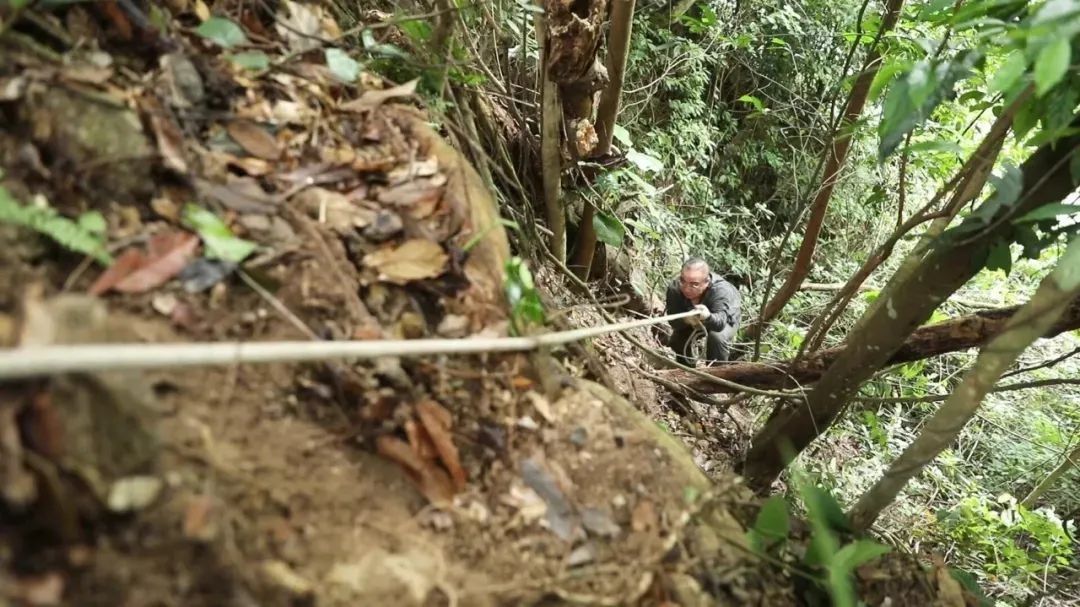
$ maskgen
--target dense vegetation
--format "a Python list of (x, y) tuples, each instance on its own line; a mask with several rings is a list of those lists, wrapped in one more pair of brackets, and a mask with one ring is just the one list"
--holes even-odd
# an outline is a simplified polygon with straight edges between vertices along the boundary
[[(435, 128), (471, 161), (497, 200), (516, 255), (506, 274), (513, 332), (526, 333), (546, 319), (528, 268), (563, 268), (596, 292), (632, 294), (639, 316), (658, 313), (664, 287), (688, 256), (701, 255), (742, 290), (745, 312), (740, 347), (745, 363), (764, 363), (796, 376), (800, 364), (835, 346), (838, 354), (806, 384), (759, 385), (722, 366), (707, 373), (736, 385), (711, 380), (680, 394), (717, 407), (707, 392), (745, 392), (731, 401), (755, 421), (732, 464), (766, 500), (751, 535), (754, 549), (795, 569), (818, 572), (835, 604), (854, 604), (846, 577), (887, 543), (929, 564), (943, 559), (962, 578), (1004, 605), (1054, 605), (1080, 601), (1080, 154), (1080, 0), (743, 1), (437, 2), (331, 4), (344, 33), (325, 64), (338, 80), (351, 83), (363, 72), (414, 84)], [(46, 207), (23, 206), (0, 188), (0, 222), (28, 227), (105, 264), (104, 219), (92, 212), (67, 220)], [(897, 362), (892, 357), (920, 327), (1013, 305), (993, 331), (958, 324), (954, 346)], [(815, 538), (805, 557), (780, 545), (789, 535), (788, 504), (811, 522)], [(233, 29), (199, 33), (219, 45)], [(873, 536), (838, 545), (827, 526), (847, 537)], [(692, 377), (683, 369), (665, 372), (669, 380)], [(246, 56), (257, 72), (266, 57)]]

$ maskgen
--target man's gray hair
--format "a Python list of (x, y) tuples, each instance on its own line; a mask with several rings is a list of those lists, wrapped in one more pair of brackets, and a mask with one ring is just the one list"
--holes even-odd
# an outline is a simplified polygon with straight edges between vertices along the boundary
[(682, 270), (703, 267), (706, 271), (710, 271), (709, 265), (706, 260), (701, 257), (691, 257), (685, 261), (682, 267)]

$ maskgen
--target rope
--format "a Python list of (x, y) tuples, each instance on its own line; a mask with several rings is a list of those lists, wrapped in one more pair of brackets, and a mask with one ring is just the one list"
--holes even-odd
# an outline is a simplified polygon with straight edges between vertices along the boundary
[(472, 354), (498, 352), (525, 351), (569, 343), (597, 336), (699, 315), (697, 310), (659, 317), (522, 337), (484, 338), (342, 341), (217, 342), (212, 343), (160, 344), (127, 343), (31, 346), (0, 350), (0, 379), (14, 379), (74, 372), (108, 371), (277, 362), (296, 362), (335, 359), (369, 359), (387, 357), (409, 357), (445, 354)]

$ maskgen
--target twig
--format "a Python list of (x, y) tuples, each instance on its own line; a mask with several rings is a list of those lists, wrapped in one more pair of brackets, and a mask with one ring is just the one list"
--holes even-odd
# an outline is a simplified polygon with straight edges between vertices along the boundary
[[(1050, 379), (1036, 380), (1003, 385), (992, 388), (989, 392), (1004, 392), (1058, 385), (1080, 385), (1080, 379), (1074, 378), (1054, 378)], [(952, 394), (933, 394), (916, 397), (858, 397), (852, 399), (860, 402), (883, 403), (916, 403), (937, 402), (946, 400)]]
[(1040, 369), (1051, 367), (1080, 353), (1080, 347), (1077, 347), (1069, 352), (1056, 358), (1027, 367), (1020, 368), (1003, 374), (1003, 378), (1012, 376)]

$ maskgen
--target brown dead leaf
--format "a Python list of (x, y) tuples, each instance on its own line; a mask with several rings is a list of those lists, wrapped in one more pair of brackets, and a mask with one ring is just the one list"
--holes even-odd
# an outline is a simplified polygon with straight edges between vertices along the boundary
[(115, 284), (113, 288), (118, 291), (126, 293), (141, 293), (165, 284), (180, 272), (194, 256), (199, 243), (198, 237), (189, 233), (165, 233), (157, 236), (151, 240), (148, 246), (150, 253), (142, 266)]
[(112, 289), (116, 284), (142, 266), (145, 262), (145, 256), (141, 250), (133, 247), (126, 250), (113, 262), (89, 288), (89, 294), (98, 296)]
[(205, 495), (199, 495), (192, 498), (186, 505), (183, 523), (183, 535), (190, 539), (202, 542), (209, 542), (217, 535), (218, 529), (217, 514), (218, 506), (217, 502), (213, 497)]
[(464, 490), (467, 479), (466, 473), (461, 465), (458, 451), (449, 432), (450, 424), (449, 412), (435, 401), (427, 400), (417, 404), (417, 413), (424, 428), (439, 454), (440, 459), (449, 472), (457, 491)]
[(631, 516), (631, 526), (634, 531), (639, 532), (651, 532), (658, 529), (659, 521), (655, 507), (651, 501), (647, 500), (642, 500), (635, 506)]
[(308, 215), (329, 226), (336, 231), (343, 234), (371, 225), (376, 212), (353, 203), (344, 194), (323, 188), (312, 187), (305, 190), (296, 196), (297, 201)]
[(211, 16), (211, 13), (210, 9), (204, 0), (195, 0), (194, 7), (194, 11), (200, 22), (208, 20)]
[(263, 176), (269, 174), (274, 169), (273, 165), (269, 162), (260, 158), (250, 157), (232, 159), (229, 164), (234, 165), (242, 170), (250, 176)]
[(285, 0), (277, 16), (276, 28), (279, 35), (287, 41), (291, 50), (295, 53), (301, 53), (318, 48), (322, 45), (320, 39), (330, 39), (328, 33), (324, 32), (323, 25), (323, 12), (321, 8), (315, 5), (307, 5)]
[(377, 270), (381, 280), (397, 284), (404, 284), (410, 281), (436, 277), (445, 271), (449, 258), (440, 245), (431, 241), (422, 239), (412, 239), (395, 248), (385, 248), (364, 256), (364, 264)]
[(424, 428), (416, 423), (415, 421), (410, 419), (405, 422), (404, 427), (409, 444), (419, 457), (426, 460), (438, 459), (439, 455), (430, 437)]
[[(550, 423), (554, 422), (555, 418), (550, 405), (546, 397), (535, 391), (529, 391), (526, 395), (534, 407), (544, 420)], [(520, 379), (527, 381), (531, 387), (533, 382), (528, 378), (519, 376), (515, 378), (515, 382)]]
[[(421, 177), (431, 177), (437, 174), (439, 167), (437, 158), (433, 156), (422, 160), (415, 160), (408, 162), (402, 164), (390, 171), (386, 176), (386, 180), (389, 185), (397, 185)], [(445, 183), (445, 176), (442, 181), (438, 185)]]
[(277, 160), (280, 156), (281, 150), (275, 137), (258, 125), (252, 122), (243, 120), (229, 122), (227, 129), (229, 136), (248, 152), (254, 156), (267, 160)]
[(411, 216), (417, 219), (423, 219), (431, 214), (441, 199), (446, 178), (443, 174), (428, 178), (415, 179), (394, 187), (382, 190), (377, 196), (378, 201), (388, 204), (392, 204), (401, 207)]
[(950, 573), (947, 567), (940, 566), (936, 568), (936, 578), (938, 589), (937, 599), (934, 604), (938, 607), (964, 607), (966, 603), (962, 586)]
[(30, 413), (25, 420), (25, 427), (27, 444), (37, 452), (54, 461), (59, 461), (65, 454), (65, 437), (63, 421), (59, 413), (52, 403), (51, 392), (44, 390), (35, 394), (31, 402)]
[(61, 574), (56, 572), (51, 572), (45, 574), (17, 579), (10, 591), (16, 601), (21, 601), (30, 606), (50, 606), (62, 604), (65, 581)]
[(61, 69), (61, 77), (69, 81), (98, 85), (105, 83), (113, 76), (113, 69), (110, 67), (105, 67), (80, 64), (82, 65), (69, 65)]
[(408, 97), (414, 94), (419, 79), (414, 79), (406, 83), (382, 90), (370, 90), (366, 91), (357, 99), (345, 103), (340, 106), (340, 110), (354, 112), (362, 112), (375, 109), (383, 103), (390, 99), (398, 97)]
[(376, 438), (376, 450), (382, 456), (401, 465), (405, 470), (408, 477), (416, 486), (419, 491), (431, 502), (435, 504), (443, 504), (448, 503), (452, 500), (454, 493), (453, 485), (447, 473), (432, 462), (426, 462), (419, 457), (406, 442), (392, 436), (384, 435)]
[(230, 184), (218, 184), (195, 178), (194, 183), (199, 194), (205, 197), (216, 201), (228, 208), (241, 213), (255, 213), (270, 214), (276, 207), (275, 200), (260, 187), (250, 178), (235, 178)]
[(180, 218), (180, 205), (176, 203), (173, 197), (167, 195), (165, 196), (156, 197), (151, 200), (151, 209), (159, 216), (173, 222), (179, 222)]
[(448, 429), (452, 427), (453, 417), (450, 411), (436, 401), (432, 400), (427, 400), (421, 402), (418, 406), (422, 407), (442, 425)]
[(157, 142), (157, 146), (166, 167), (178, 173), (185, 174), (189, 171), (184, 150), (184, 137), (178, 126), (165, 116), (159, 104), (153, 102), (154, 107), (149, 112), (151, 125)]
[(125, 41), (131, 41), (133, 38), (133, 26), (123, 10), (122, 11), (114, 0), (109, 0), (95, 4), (99, 11), (111, 24), (118, 37)]

